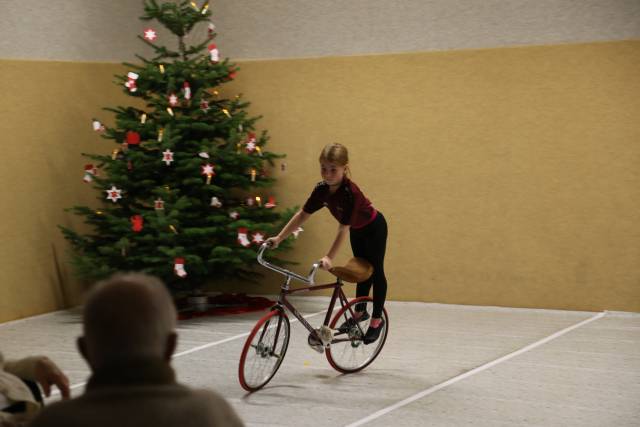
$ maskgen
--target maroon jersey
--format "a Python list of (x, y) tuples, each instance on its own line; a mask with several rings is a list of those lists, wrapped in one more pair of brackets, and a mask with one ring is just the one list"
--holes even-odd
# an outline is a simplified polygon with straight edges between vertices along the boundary
[(331, 213), (341, 224), (350, 226), (355, 229), (364, 227), (375, 219), (377, 212), (355, 183), (345, 177), (339, 188), (331, 195), (329, 186), (325, 181), (318, 183), (303, 207), (304, 212), (311, 214), (324, 207), (328, 207)]

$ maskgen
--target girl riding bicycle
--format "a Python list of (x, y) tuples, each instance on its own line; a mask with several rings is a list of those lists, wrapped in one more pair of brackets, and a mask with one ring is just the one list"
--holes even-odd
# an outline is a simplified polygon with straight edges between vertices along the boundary
[[(387, 236), (387, 225), (383, 214), (376, 210), (354, 182), (348, 178), (348, 151), (343, 145), (336, 143), (325, 146), (319, 157), (322, 181), (318, 183), (301, 210), (296, 213), (278, 235), (268, 238), (266, 243), (274, 248), (296, 230), (316, 211), (326, 206), (339, 223), (337, 234), (328, 252), (321, 260), (322, 269), (328, 270), (332, 268), (332, 262), (348, 232), (354, 256), (366, 259), (373, 267), (373, 273), (369, 279), (357, 284), (356, 297), (368, 296), (372, 286), (374, 303), (369, 326), (363, 340), (366, 345), (377, 340), (384, 325), (382, 314), (387, 288), (387, 282), (384, 272), (384, 260)], [(356, 321), (360, 322), (369, 319), (369, 313), (356, 307), (355, 316), (340, 326), (338, 330), (347, 330)]]

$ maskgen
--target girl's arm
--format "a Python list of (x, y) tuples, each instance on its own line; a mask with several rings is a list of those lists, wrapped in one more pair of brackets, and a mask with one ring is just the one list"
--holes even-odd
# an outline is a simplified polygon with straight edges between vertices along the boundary
[(288, 236), (305, 222), (311, 215), (305, 212), (302, 209), (297, 212), (276, 236), (268, 238), (266, 242), (270, 247), (276, 248), (281, 241), (285, 240)]
[(341, 246), (347, 235), (349, 231), (350, 226), (346, 225), (340, 224), (338, 228), (337, 234), (331, 247), (326, 256), (321, 259), (322, 269), (329, 270), (332, 266), (332, 261)]

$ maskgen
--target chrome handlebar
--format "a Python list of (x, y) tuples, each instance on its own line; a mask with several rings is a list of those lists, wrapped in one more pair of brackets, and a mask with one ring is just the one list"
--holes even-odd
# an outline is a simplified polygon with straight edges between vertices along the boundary
[(304, 277), (298, 274), (278, 266), (272, 264), (263, 259), (263, 252), (270, 246), (266, 243), (263, 243), (260, 248), (258, 252), (257, 259), (258, 263), (266, 268), (284, 275), (289, 278), (293, 278), (302, 282), (309, 285), (315, 285), (315, 275), (321, 263), (319, 262), (314, 263), (310, 272), (308, 276)]

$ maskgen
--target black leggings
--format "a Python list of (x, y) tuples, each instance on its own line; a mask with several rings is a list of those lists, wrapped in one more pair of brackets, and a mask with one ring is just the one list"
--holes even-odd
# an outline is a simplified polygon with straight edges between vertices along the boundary
[(368, 296), (371, 288), (373, 284), (373, 311), (372, 316), (377, 318), (381, 317), (387, 290), (387, 282), (384, 271), (384, 259), (386, 250), (387, 232), (387, 224), (385, 219), (381, 212), (378, 212), (376, 217), (373, 222), (362, 228), (358, 229), (350, 229), (350, 240), (354, 256), (364, 258), (372, 264), (373, 268), (373, 274), (368, 280), (357, 284), (356, 293), (356, 297)]

